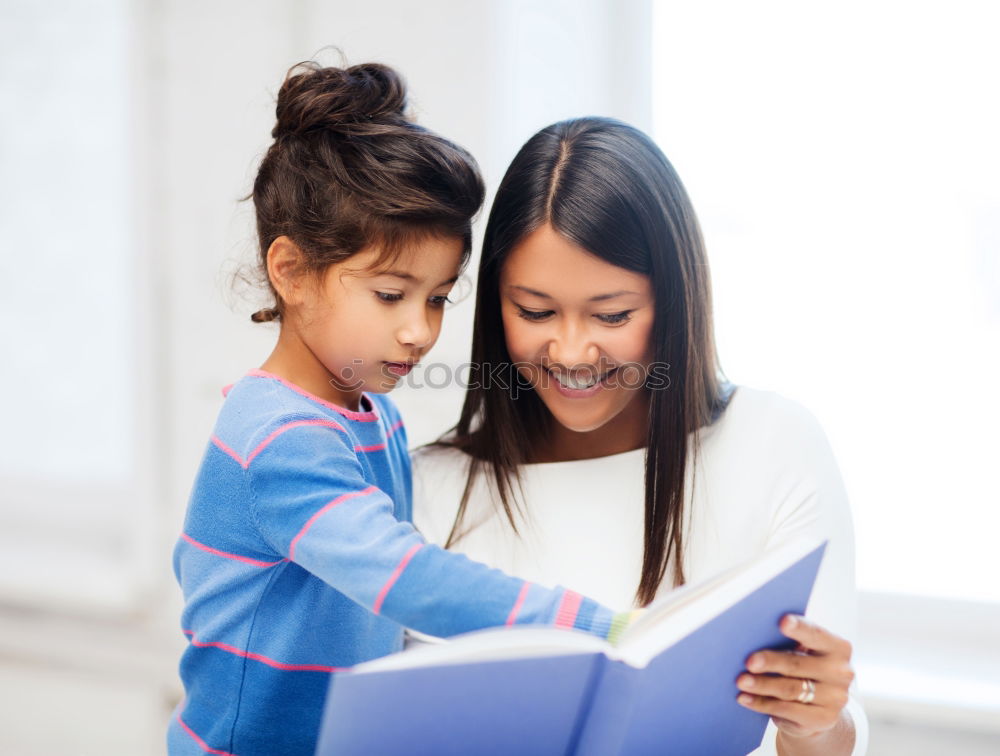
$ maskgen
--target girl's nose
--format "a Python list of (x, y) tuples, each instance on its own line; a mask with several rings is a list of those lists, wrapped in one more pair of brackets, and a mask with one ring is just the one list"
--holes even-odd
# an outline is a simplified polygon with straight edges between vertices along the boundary
[(429, 345), (433, 337), (433, 330), (430, 322), (423, 310), (409, 314), (397, 333), (397, 340), (403, 345), (415, 348), (423, 348)]

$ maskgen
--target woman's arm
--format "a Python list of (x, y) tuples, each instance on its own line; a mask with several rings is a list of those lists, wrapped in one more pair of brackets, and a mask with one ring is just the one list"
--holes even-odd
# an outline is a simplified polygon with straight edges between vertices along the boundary
[(775, 434), (779, 439), (772, 450), (782, 461), (782, 489), (768, 540), (768, 549), (799, 535), (829, 540), (805, 618), (784, 618), (780, 629), (800, 645), (794, 652), (761, 651), (750, 656), (747, 671), (736, 683), (751, 698), (746, 706), (770, 715), (777, 732), (772, 749), (780, 756), (805, 756), (816, 753), (832, 756), (862, 755), (867, 745), (867, 721), (858, 700), (850, 695), (855, 674), (851, 666), (851, 640), (855, 637), (857, 604), (854, 580), (854, 536), (847, 496), (834, 454), (820, 425), (810, 413), (790, 403), (776, 414)]

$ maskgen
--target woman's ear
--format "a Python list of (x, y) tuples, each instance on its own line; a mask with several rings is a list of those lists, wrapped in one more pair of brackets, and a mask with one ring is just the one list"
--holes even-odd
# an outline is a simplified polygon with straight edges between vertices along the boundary
[(271, 244), (267, 253), (267, 275), (276, 293), (285, 304), (294, 306), (301, 304), (305, 281), (303, 259), (303, 255), (300, 249), (289, 237), (283, 235), (276, 238)]

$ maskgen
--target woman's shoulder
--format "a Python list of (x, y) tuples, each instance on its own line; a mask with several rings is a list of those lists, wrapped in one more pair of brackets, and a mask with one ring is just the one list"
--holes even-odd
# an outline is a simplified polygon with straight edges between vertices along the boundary
[(424, 496), (426, 492), (433, 492), (438, 495), (464, 489), (472, 459), (468, 454), (445, 441), (429, 444), (419, 447), (411, 452), (411, 463), (413, 474), (415, 500)]
[(736, 443), (750, 450), (756, 449), (761, 453), (817, 451), (828, 447), (827, 437), (817, 417), (801, 403), (773, 391), (741, 385), (736, 387), (727, 408), (716, 423), (709, 428), (706, 438), (721, 437), (730, 444)]
[(714, 436), (709, 436), (703, 447), (706, 453), (706, 465), (717, 485), (728, 492), (722, 497), (736, 502), (744, 500), (750, 491), (757, 491), (761, 506), (775, 509), (774, 522), (791, 517), (796, 511), (805, 518), (810, 507), (828, 509), (837, 516), (846, 506), (846, 493), (833, 449), (817, 417), (801, 403), (775, 392), (739, 386)]
[(411, 452), (413, 491), (413, 522), (429, 541), (444, 544), (452, 527), (468, 476), (471, 457), (455, 447), (440, 442), (419, 447)]
[(733, 387), (732, 395), (727, 409), (723, 417), (731, 416), (734, 412), (742, 418), (758, 420), (764, 419), (789, 425), (816, 423), (815, 417), (802, 403), (775, 391), (741, 384)]
[(471, 460), (470, 456), (460, 449), (453, 445), (445, 439), (418, 447), (410, 452), (414, 466), (419, 466), (430, 469), (443, 466), (450, 467), (457, 465), (467, 466)]
[(723, 568), (734, 553), (747, 559), (798, 534), (837, 541), (836, 552), (851, 551), (850, 518), (847, 496), (833, 451), (816, 416), (801, 403), (775, 392), (740, 385), (722, 417), (705, 434), (697, 467), (699, 485), (695, 486), (689, 561), (693, 576), (707, 576)]
[(706, 474), (718, 485), (724, 485), (735, 490), (770, 490), (775, 485), (829, 486), (839, 479), (839, 468), (832, 447), (820, 422), (814, 414), (801, 403), (777, 392), (741, 385), (736, 390), (725, 412), (715, 423), (700, 433), (699, 466), (704, 466)]

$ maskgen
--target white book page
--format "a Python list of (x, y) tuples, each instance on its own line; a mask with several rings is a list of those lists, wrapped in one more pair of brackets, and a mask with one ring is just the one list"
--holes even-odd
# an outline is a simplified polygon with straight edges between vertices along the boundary
[(813, 538), (798, 538), (765, 553), (758, 558), (723, 573), (702, 583), (691, 586), (684, 586), (652, 604), (644, 615), (625, 632), (616, 650), (616, 656), (633, 666), (644, 667), (655, 657), (765, 584), (789, 566), (820, 546), (822, 542)]
[(613, 649), (607, 642), (583, 632), (535, 626), (487, 629), (457, 636), (453, 639), (416, 646), (405, 651), (355, 666), (351, 673), (369, 673), (429, 666), (528, 658), (596, 653), (610, 653)]

